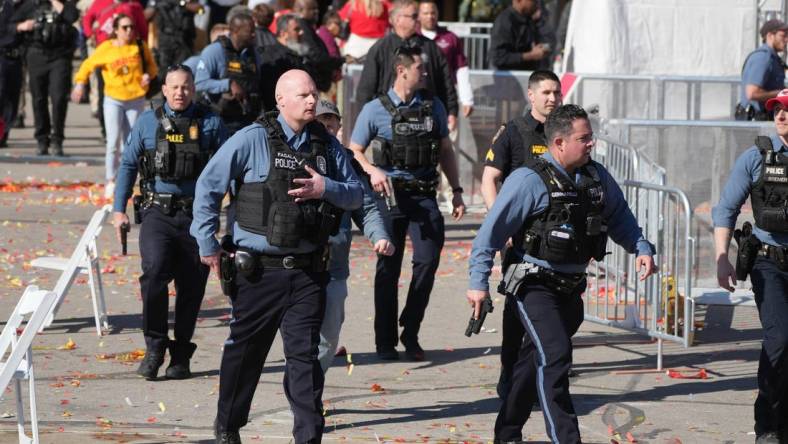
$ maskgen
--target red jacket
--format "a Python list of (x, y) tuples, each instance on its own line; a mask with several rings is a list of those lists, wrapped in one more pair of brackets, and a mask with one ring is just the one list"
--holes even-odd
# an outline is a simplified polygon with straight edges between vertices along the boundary
[(83, 18), (83, 33), (88, 39), (94, 35), (94, 25), (95, 29), (96, 46), (109, 38), (112, 32), (112, 22), (115, 16), (119, 14), (124, 14), (130, 17), (134, 23), (136, 35), (143, 40), (147, 39), (148, 30), (143, 8), (141, 4), (136, 0), (121, 1), (111, 0), (95, 0), (86, 12)]

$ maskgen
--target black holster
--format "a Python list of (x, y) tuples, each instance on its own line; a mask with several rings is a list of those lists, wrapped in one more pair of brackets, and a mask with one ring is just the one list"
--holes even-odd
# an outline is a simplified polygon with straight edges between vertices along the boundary
[(235, 264), (234, 255), (238, 248), (233, 244), (231, 236), (225, 235), (221, 241), (222, 252), (220, 256), (220, 283), (223, 294), (232, 298), (235, 296), (237, 288), (236, 281), (237, 270)]
[(745, 281), (753, 268), (758, 252), (762, 245), (759, 239), (752, 234), (752, 226), (749, 222), (745, 222), (741, 229), (736, 229), (733, 234), (738, 246), (738, 251), (735, 268), (737, 281)]
[(133, 208), (133, 222), (138, 225), (142, 223), (142, 207), (143, 197), (140, 195), (136, 195), (132, 198)]

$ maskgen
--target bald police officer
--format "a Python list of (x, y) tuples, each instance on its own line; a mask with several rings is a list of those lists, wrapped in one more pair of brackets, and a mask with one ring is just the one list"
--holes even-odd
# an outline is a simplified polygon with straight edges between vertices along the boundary
[(216, 443), (240, 443), (239, 429), (247, 423), (252, 400), (265, 360), (277, 331), (281, 332), (286, 360), (284, 390), (294, 415), (293, 435), (296, 443), (320, 443), (324, 424), (322, 408), (323, 373), (317, 358), (325, 298), (328, 238), (338, 231), (341, 210), (353, 210), (362, 204), (362, 188), (339, 142), (314, 120), (317, 97), (316, 85), (305, 71), (292, 70), (280, 77), (276, 87), (277, 112), (267, 113), (231, 137), (209, 163), (198, 180), (191, 232), (199, 245), (203, 263), (219, 270), (221, 249), (216, 238), (221, 202), (233, 182), (237, 201), (232, 243), (236, 246), (232, 268), (222, 267), (224, 281), (233, 267), (235, 288), (230, 290), (232, 313), (229, 337), (225, 343), (221, 364), (219, 398), (215, 429)]

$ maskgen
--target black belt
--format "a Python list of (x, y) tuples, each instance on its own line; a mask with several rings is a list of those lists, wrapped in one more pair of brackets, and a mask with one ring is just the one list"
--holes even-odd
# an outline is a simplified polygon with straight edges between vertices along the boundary
[(182, 210), (187, 213), (191, 213), (194, 200), (195, 198), (176, 195), (169, 193), (155, 193), (147, 192), (142, 203), (143, 208), (147, 208), (151, 206), (155, 206), (161, 209), (166, 214), (171, 215), (180, 210)]
[(409, 180), (392, 178), (392, 184), (395, 190), (423, 194), (429, 194), (436, 192), (438, 184), (438, 179), (426, 180), (417, 180), (419, 179)]
[(758, 254), (762, 256), (767, 257), (773, 260), (779, 265), (781, 269), (788, 266), (788, 247), (779, 247), (767, 244), (764, 243), (758, 252)]
[(270, 255), (238, 249), (235, 253), (235, 265), (238, 273), (250, 275), (257, 270), (266, 268), (277, 269), (309, 269), (315, 271), (325, 271), (327, 262), (327, 256), (322, 249), (311, 253), (284, 255)]
[(17, 59), (21, 57), (23, 53), (21, 48), (9, 48), (0, 50), (0, 54), (4, 56), (6, 58), (13, 59)]

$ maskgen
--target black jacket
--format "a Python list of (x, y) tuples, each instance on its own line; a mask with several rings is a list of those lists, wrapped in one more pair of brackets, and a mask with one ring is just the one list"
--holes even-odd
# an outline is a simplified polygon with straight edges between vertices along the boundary
[(319, 91), (326, 92), (330, 90), (333, 79), (334, 72), (343, 65), (344, 59), (330, 56), (326, 47), (311, 24), (302, 18), (298, 20), (303, 31), (303, 42), (307, 48), (307, 52), (304, 56), (307, 64), (307, 70), (312, 77)]
[(378, 95), (386, 93), (393, 84), (395, 79), (394, 64), (394, 54), (397, 48), (404, 45), (419, 45), (422, 49), (423, 61), (427, 75), (425, 88), (439, 98), (447, 107), (448, 114), (457, 116), (459, 107), (453, 79), (447, 62), (437, 45), (431, 40), (421, 35), (417, 34), (409, 38), (406, 42), (394, 33), (390, 33), (373, 45), (365, 58), (364, 67), (357, 90), (357, 101), (362, 104), (374, 99)]
[(260, 62), (260, 90), (262, 104), (265, 111), (276, 111), (275, 92), (275, 85), (281, 75), (285, 72), (291, 69), (298, 69), (305, 70), (306, 68), (303, 58), (294, 51), (276, 41), (274, 43), (257, 49)]
[(491, 30), (490, 53), (490, 62), (493, 68), (501, 70), (534, 70), (544, 66), (542, 61), (522, 61), (522, 53), (529, 51), (538, 43), (548, 43), (548, 41), (540, 36), (538, 24), (529, 17), (519, 14), (510, 6), (503, 11), (496, 19)]
[[(61, 39), (57, 39), (58, 44), (50, 45), (45, 45), (38, 42), (34, 37), (36, 30), (24, 33), (24, 40), (28, 47), (45, 52), (54, 57), (71, 57), (76, 47), (78, 32), (72, 25), (79, 19), (79, 13), (74, 0), (63, 0), (64, 8), (59, 14), (55, 13), (55, 20), (67, 25), (67, 35)], [(23, 0), (22, 4), (14, 14), (12, 20), (15, 24), (30, 19), (37, 20), (42, 10), (51, 10), (51, 3), (47, 0)], [(41, 26), (37, 22), (36, 27)]]

